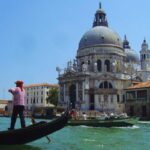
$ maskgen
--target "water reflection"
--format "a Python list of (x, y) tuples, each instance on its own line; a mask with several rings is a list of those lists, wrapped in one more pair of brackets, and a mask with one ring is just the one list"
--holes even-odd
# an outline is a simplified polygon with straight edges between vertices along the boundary
[(0, 149), (3, 150), (1, 149), (6, 150), (41, 150), (41, 148), (29, 145), (2, 145), (4, 146), (0, 146)]

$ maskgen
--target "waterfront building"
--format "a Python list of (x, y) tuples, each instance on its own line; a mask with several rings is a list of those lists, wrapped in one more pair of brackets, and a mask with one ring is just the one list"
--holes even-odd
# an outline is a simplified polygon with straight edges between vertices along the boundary
[[(132, 49), (125, 35), (123, 42), (118, 33), (111, 29), (107, 20), (106, 13), (102, 8), (100, 4), (98, 9), (95, 14), (94, 20), (91, 29), (82, 36), (78, 46), (76, 58), (72, 61), (68, 61), (66, 69), (61, 69), (58, 67), (55, 69), (58, 71), (59, 91), (59, 104), (66, 106), (69, 102), (72, 108), (83, 110), (96, 110), (104, 112), (115, 112), (119, 113), (125, 111), (124, 102), (125, 99), (124, 94), (124, 89), (131, 85), (133, 81), (144, 81), (148, 79), (147, 72), (149, 73), (149, 53), (148, 46), (145, 39), (142, 45), (142, 49), (140, 52), (141, 57)], [(147, 67), (145, 68), (145, 64)]]
[(45, 100), (47, 99), (47, 98), (49, 94), (49, 90), (52, 88), (56, 88), (59, 86), (56, 84), (50, 84), (46, 83), (43, 83), (39, 84), (35, 84), (27, 85), (24, 87), (26, 92), (25, 97), (26, 108), (28, 111), (32, 111), (34, 108), (41, 107), (46, 107), (53, 106)]
[(13, 101), (11, 100), (9, 100), (7, 106), (7, 112), (8, 114), (6, 115), (10, 116), (12, 114), (13, 108)]
[(0, 100), (0, 113), (2, 113), (6, 111), (7, 110), (8, 100)]
[(128, 115), (133, 116), (140, 116), (142, 118), (146, 118), (150, 119), (150, 81), (144, 81), (146, 82), (137, 83), (133, 84), (133, 85), (125, 89), (125, 108)]

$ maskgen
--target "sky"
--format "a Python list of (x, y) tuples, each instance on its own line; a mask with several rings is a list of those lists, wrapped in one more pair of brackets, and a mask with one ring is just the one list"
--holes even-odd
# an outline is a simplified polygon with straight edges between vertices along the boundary
[(110, 28), (117, 32), (123, 40), (125, 33), (132, 49), (139, 53), (143, 39), (145, 38), (148, 43), (150, 43), (150, 13), (149, 8), (150, 4), (150, 0), (124, 0), (75, 0), (77, 1), (69, 0), (0, 0), (0, 71), (0, 99), (10, 99), (11, 95), (8, 93), (8, 89), (15, 86), (14, 82), (17, 80), (23, 80), (26, 85), (40, 83), (44, 83), (57, 84), (58, 82), (57, 78), (58, 74), (55, 68), (58, 66), (63, 69), (67, 66), (67, 62), (74, 59), (76, 57), (79, 41), (85, 32), (92, 28), (95, 11), (99, 8), (99, 2), (103, 3), (101, 7), (105, 10)]

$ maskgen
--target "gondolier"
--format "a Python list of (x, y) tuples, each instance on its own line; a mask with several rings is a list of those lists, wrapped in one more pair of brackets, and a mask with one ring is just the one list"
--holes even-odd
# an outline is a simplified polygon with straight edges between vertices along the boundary
[(15, 88), (12, 88), (8, 90), (13, 96), (13, 110), (11, 120), (10, 128), (7, 129), (12, 130), (14, 129), (18, 113), (20, 118), (21, 123), (21, 127), (24, 128), (25, 126), (24, 112), (25, 106), (24, 107), (25, 103), (25, 91), (23, 87), (23, 81), (18, 80), (18, 81), (15, 82), (16, 86)]

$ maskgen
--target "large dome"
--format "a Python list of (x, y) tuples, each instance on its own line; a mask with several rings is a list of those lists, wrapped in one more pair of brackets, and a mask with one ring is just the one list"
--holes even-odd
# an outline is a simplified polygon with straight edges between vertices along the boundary
[(84, 34), (79, 43), (79, 49), (84, 49), (82, 48), (90, 47), (103, 44), (111, 44), (117, 46), (122, 47), (122, 41), (118, 34), (109, 28), (105, 26), (95, 26)]
[(138, 55), (134, 50), (130, 49), (125, 49), (126, 57), (127, 62), (133, 62), (137, 63), (140, 62), (139, 56)]
[(132, 49), (131, 48), (129, 44), (129, 41), (127, 39), (126, 35), (125, 35), (123, 43), (123, 47), (125, 50), (126, 57), (126, 61), (129, 62), (139, 63), (140, 60), (138, 54)]

